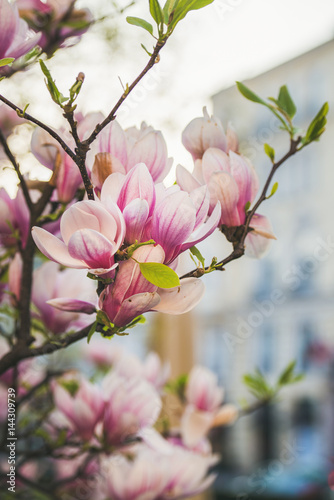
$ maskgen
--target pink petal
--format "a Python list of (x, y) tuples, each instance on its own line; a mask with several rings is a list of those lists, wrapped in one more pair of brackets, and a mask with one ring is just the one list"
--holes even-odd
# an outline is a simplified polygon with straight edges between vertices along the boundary
[(188, 406), (182, 417), (181, 424), (181, 432), (183, 440), (186, 446), (193, 447), (201, 441), (205, 437), (211, 426), (213, 419), (213, 414), (210, 412), (200, 411)]
[(153, 212), (155, 201), (155, 192), (153, 180), (150, 173), (147, 168), (142, 162), (130, 170), (126, 177), (120, 192), (117, 203), (122, 212), (126, 206), (134, 199), (138, 199), (146, 200), (149, 206), (150, 216)]
[(65, 311), (72, 312), (76, 312), (88, 314), (92, 314), (97, 311), (95, 305), (88, 302), (76, 299), (62, 298), (52, 299), (47, 301), (46, 303), (60, 310)]
[(101, 193), (101, 200), (103, 204), (107, 206), (111, 199), (114, 203), (117, 203), (120, 191), (124, 183), (126, 176), (118, 172), (117, 172), (108, 176), (104, 182), (102, 186)]
[(230, 173), (231, 168), (230, 165), (230, 160), (227, 154), (223, 151), (219, 149), (215, 148), (209, 148), (204, 154), (202, 160), (202, 170), (204, 181), (207, 185), (208, 184), (213, 173), (222, 171)]
[(180, 252), (182, 252), (190, 248), (209, 236), (218, 226), (220, 222), (221, 216), (221, 210), (220, 203), (218, 202), (208, 220), (194, 232), (191, 236), (181, 247)]
[(194, 228), (194, 230), (204, 222), (208, 214), (209, 206), (210, 204), (210, 200), (207, 186), (204, 185), (194, 190), (190, 193), (190, 198), (194, 205), (196, 209), (196, 222)]
[(130, 297), (123, 302), (117, 314), (113, 320), (114, 324), (119, 327), (124, 326), (130, 322), (136, 317), (152, 309), (159, 303), (160, 299), (159, 295), (155, 292), (156, 293), (145, 292), (147, 293), (141, 293)]
[(201, 186), (200, 185), (200, 184), (192, 174), (185, 168), (181, 165), (177, 165), (176, 170), (176, 177), (177, 183), (181, 188), (183, 190), (188, 192), (189, 193)]
[(254, 228), (255, 231), (250, 232), (247, 236), (245, 242), (245, 254), (250, 257), (256, 258), (260, 258), (264, 256), (267, 252), (270, 246), (272, 239), (276, 239), (273, 233), (273, 230), (270, 222), (268, 218), (264, 216), (258, 214), (254, 214), (251, 221), (250, 227)]
[(144, 226), (147, 221), (149, 214), (149, 208), (148, 204), (146, 200), (135, 199), (126, 206), (123, 212), (124, 217), (126, 225), (126, 239), (127, 243), (134, 243), (135, 240), (142, 241), (141, 237), (143, 232)]
[(219, 201), (221, 205), (221, 218), (220, 223), (229, 226), (236, 226), (240, 225), (240, 219), (237, 207), (239, 196), (239, 190), (235, 181), (231, 175), (225, 172), (220, 172), (218, 173), (214, 173), (211, 177), (208, 186), (210, 195), (211, 205), (215, 204)]
[(117, 249), (107, 238), (97, 231), (90, 229), (82, 229), (75, 232), (71, 237), (68, 244), (68, 252), (72, 257), (85, 262), (89, 268), (103, 268), (107, 270), (113, 265), (113, 261), (112, 257)]
[(157, 291), (161, 299), (160, 303), (152, 309), (154, 310), (169, 314), (177, 315), (186, 313), (195, 307), (199, 302), (203, 296), (205, 291), (205, 285), (200, 279), (192, 278), (186, 278), (181, 280), (181, 286), (170, 289), (163, 289), (159, 288)]
[(40, 251), (51, 260), (59, 263), (67, 267), (82, 269), (87, 268), (86, 264), (80, 260), (72, 257), (69, 252), (65, 244), (59, 239), (53, 235), (41, 228), (37, 227), (32, 227), (32, 236), (35, 242)]

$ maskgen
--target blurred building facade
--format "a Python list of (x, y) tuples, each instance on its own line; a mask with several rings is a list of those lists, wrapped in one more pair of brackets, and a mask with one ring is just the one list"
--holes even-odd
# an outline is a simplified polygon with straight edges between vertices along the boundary
[[(275, 459), (281, 471), (277, 476), (283, 482), (285, 463), (280, 457), (292, 456), (289, 467), (303, 467), (311, 471), (320, 470), (319, 474), (334, 465), (334, 384), (332, 379), (334, 362), (334, 159), (334, 118), (331, 110), (334, 104), (334, 40), (244, 83), (262, 97), (277, 96), (280, 86), (286, 84), (297, 106), (296, 124), (304, 130), (325, 101), (329, 100), (330, 110), (326, 131), (319, 143), (312, 144), (281, 167), (275, 179), (280, 183), (277, 193), (262, 205), (259, 211), (270, 218), (278, 240), (273, 243), (267, 256), (257, 262), (246, 258), (227, 266), (224, 273), (213, 273), (206, 277), (207, 293), (200, 307), (201, 316), (198, 339), (198, 360), (216, 372), (225, 388), (227, 400), (237, 402), (247, 394), (241, 377), (257, 367), (271, 380), (276, 380), (279, 374), (291, 360), (296, 359), (299, 371), (305, 372), (305, 380), (283, 391), (281, 401), (262, 411), (241, 419), (236, 425), (217, 439), (221, 441), (224, 466), (248, 474), (259, 464)], [(265, 142), (275, 148), (277, 160), (284, 155), (289, 146), (288, 138), (279, 128), (279, 122), (266, 108), (244, 99), (235, 86), (221, 91), (213, 97), (214, 114), (220, 118), (225, 126), (231, 121), (240, 138), (240, 151), (251, 159), (259, 174), (262, 187), (272, 165), (262, 149)], [(202, 250), (212, 256), (213, 252), (220, 259), (229, 253), (229, 247), (218, 233), (210, 247), (202, 246)]]

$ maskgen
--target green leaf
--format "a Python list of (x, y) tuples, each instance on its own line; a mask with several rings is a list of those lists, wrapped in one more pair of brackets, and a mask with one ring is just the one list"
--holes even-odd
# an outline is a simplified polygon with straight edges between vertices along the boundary
[[(283, 130), (284, 130), (288, 131), (291, 136), (291, 131), (289, 126), (276, 110), (273, 106), (268, 103), (261, 98), (247, 87), (247, 86), (240, 82), (236, 82), (237, 87), (241, 94), (247, 99), (253, 102), (266, 106), (279, 120), (282, 124), (283, 126)], [(277, 102), (274, 99), (275, 103)], [(271, 100), (273, 100), (272, 97)]]
[(159, 263), (153, 263), (150, 262), (146, 263), (139, 263), (140, 270), (144, 277), (151, 283), (161, 288), (172, 288), (180, 286), (180, 281), (178, 276), (174, 270), (163, 264)]
[(164, 19), (162, 10), (158, 1), (159, 0), (149, 0), (150, 12), (153, 18), (159, 27), (162, 24)]
[(201, 253), (196, 246), (194, 246), (190, 248), (190, 252), (195, 256), (202, 265), (203, 269), (205, 266), (205, 260)]
[(54, 102), (61, 106), (66, 100), (67, 102), (69, 98), (64, 97), (58, 89), (56, 85), (54, 80), (52, 78), (51, 74), (45, 64), (42, 60), (39, 60), (41, 68), (47, 80), (46, 83), (47, 87)]
[(279, 185), (278, 182), (275, 182), (272, 188), (270, 195), (266, 197), (267, 200), (273, 196), (276, 192), (278, 188)]
[(147, 48), (141, 43), (142, 48), (144, 49), (147, 54), (151, 57), (152, 55), (152, 53), (147, 50), (149, 49), (145, 49)]
[(269, 144), (265, 143), (264, 146), (264, 150), (265, 152), (272, 162), (274, 162), (275, 158), (275, 151)]
[(149, 32), (152, 36), (153, 34), (153, 26), (148, 22), (143, 19), (136, 17), (132, 17), (128, 16), (126, 19), (126, 20), (129, 24), (137, 26), (142, 28)]
[(277, 103), (280, 109), (282, 109), (291, 119), (295, 116), (297, 109), (289, 93), (288, 89), (286, 85), (285, 85), (280, 88), (280, 89), (278, 98)]
[(247, 213), (251, 205), (251, 202), (249, 201), (247, 201), (244, 208), (245, 213)]
[(174, 13), (173, 14), (172, 19), (169, 25), (170, 30), (174, 29), (178, 22), (184, 18), (189, 11), (193, 10), (197, 10), (202, 8), (212, 3), (214, 0), (179, 0), (174, 9)]
[(90, 341), (94, 333), (95, 333), (98, 322), (99, 321), (95, 321), (92, 325), (87, 337), (87, 343), (89, 344)]
[(238, 89), (243, 96), (247, 99), (253, 102), (262, 104), (263, 105), (267, 106), (267, 103), (245, 85), (242, 83), (237, 81), (236, 84)]
[(277, 382), (278, 386), (282, 386), (294, 383), (301, 381), (304, 377), (304, 374), (300, 373), (301, 374), (296, 374), (294, 373), (296, 365), (296, 361), (292, 361), (283, 371), (280, 376)]
[(164, 21), (167, 26), (171, 20), (170, 18), (178, 2), (178, 0), (167, 0), (163, 8), (163, 11)]
[(309, 126), (306, 134), (302, 141), (304, 145), (316, 140), (321, 136), (325, 129), (326, 123), (327, 125), (327, 120), (326, 116), (329, 110), (329, 106), (327, 101), (321, 108)]
[(6, 58), (0, 59), (0, 67), (7, 66), (5, 65), (9, 65), (16, 59), (14, 58), (8, 57), (10, 58)]

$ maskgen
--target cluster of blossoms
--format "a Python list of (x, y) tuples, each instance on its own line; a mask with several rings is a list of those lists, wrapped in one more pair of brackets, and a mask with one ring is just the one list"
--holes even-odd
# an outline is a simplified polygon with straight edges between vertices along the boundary
[[(181, 414), (179, 425), (171, 426), (166, 419), (165, 389), (169, 376), (169, 365), (162, 365), (156, 353), (150, 353), (143, 362), (117, 346), (105, 346), (105, 342), (97, 339), (81, 351), (81, 360), (94, 369), (94, 383), (78, 372), (71, 370), (50, 383), (53, 404), (49, 407), (40, 431), (48, 434), (49, 443), (61, 443), (42, 466), (37, 459), (31, 459), (20, 468), (20, 476), (43, 483), (43, 474), (52, 470), (60, 491), (65, 490), (69, 498), (78, 498), (79, 492), (84, 491), (95, 499), (134, 500), (139, 498), (156, 499), (175, 499), (193, 496), (207, 488), (213, 481), (215, 476), (209, 471), (218, 459), (212, 452), (207, 436), (211, 426), (231, 424), (237, 416), (237, 410), (230, 405), (222, 405), (223, 392), (212, 372), (201, 366), (195, 366), (188, 376), (181, 396), (182, 402), (178, 403)], [(45, 375), (42, 369), (29, 361), (21, 367), (18, 380), (20, 397), (25, 396)], [(7, 396), (7, 389), (13, 382), (12, 370), (0, 379), (0, 395), (5, 400)], [(205, 417), (197, 417), (197, 423), (185, 424), (196, 413)], [(159, 431), (161, 417), (164, 421), (162, 437)], [(32, 411), (28, 402), (23, 413)], [(47, 385), (44, 390), (50, 391)]]
[[(52, 199), (53, 204), (68, 206), (60, 221), (33, 228), (32, 235), (39, 249), (50, 259), (65, 267), (84, 269), (96, 277), (103, 285), (99, 290), (98, 308), (103, 311), (115, 328), (123, 328), (146, 311), (159, 311), (171, 314), (181, 314), (188, 311), (198, 303), (204, 293), (204, 284), (196, 278), (181, 278), (179, 285), (172, 288), (162, 288), (146, 279), (142, 273), (141, 264), (148, 263), (163, 264), (177, 270), (179, 255), (206, 238), (219, 226), (238, 226), (244, 222), (246, 201), (252, 201), (257, 188), (257, 179), (253, 168), (244, 157), (230, 150), (229, 156), (221, 149), (211, 147), (205, 137), (212, 137), (212, 132), (205, 129), (212, 126), (212, 120), (197, 118), (187, 126), (183, 135), (183, 143), (193, 154), (197, 171), (202, 167), (207, 183), (201, 183), (180, 165), (177, 170), (178, 184), (167, 188), (162, 181), (171, 168), (171, 160), (168, 156), (166, 144), (161, 133), (143, 123), (139, 130), (134, 127), (124, 131), (115, 120), (101, 132), (88, 157), (89, 173), (94, 186), (95, 200), (71, 201), (82, 194), (82, 181), (75, 163), (46, 132), (36, 129), (32, 136), (31, 151), (42, 164), (56, 173), (54, 181), (56, 187)], [(0, 194), (4, 216), (0, 222), (2, 243), (6, 246), (15, 244), (13, 230), (17, 231), (23, 248), (29, 232), (29, 216), (20, 188), (15, 199), (11, 200), (3, 189)], [(54, 291), (48, 291), (48, 303), (59, 309), (74, 313), (93, 313), (96, 309), (96, 301), (84, 300), (82, 292), (79, 296), (62, 293), (56, 296)], [(257, 215), (254, 227), (246, 242), (246, 248), (258, 255), (264, 250), (271, 235), (266, 218)], [(85, 116), (78, 115), (78, 134), (83, 141), (88, 130), (104, 117), (96, 113)], [(220, 122), (214, 122), (219, 133), (214, 144), (223, 148), (236, 147), (236, 138), (229, 132), (226, 137)], [(224, 158), (226, 171), (220, 171), (221, 164), (212, 162), (219, 157)], [(238, 195), (231, 201), (231, 184), (235, 185)], [(60, 129), (59, 135), (70, 141)], [(220, 177), (230, 181), (219, 181)], [(36, 306), (41, 309), (39, 300)]]
[(74, 0), (44, 0), (17, 0), (13, 2), (6, 0), (0, 0), (0, 59), (8, 57), (16, 59), (25, 55), (37, 46), (50, 57), (56, 49), (70, 43), (76, 43), (80, 37), (89, 27), (93, 21), (91, 12), (87, 9), (76, 9)]

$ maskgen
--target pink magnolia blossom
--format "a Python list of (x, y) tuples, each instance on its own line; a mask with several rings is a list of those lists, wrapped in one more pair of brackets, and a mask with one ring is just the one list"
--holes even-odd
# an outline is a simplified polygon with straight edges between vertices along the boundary
[(0, 243), (6, 247), (16, 246), (18, 244), (18, 240), (13, 235), (13, 231), (17, 231), (22, 247), (24, 248), (26, 244), (29, 231), (29, 211), (25, 201), (23, 193), (21, 189), (18, 189), (15, 199), (10, 198), (7, 192), (4, 188), (0, 188)]
[(154, 425), (160, 413), (162, 404), (159, 395), (152, 385), (143, 379), (139, 378), (125, 378), (118, 374), (117, 371), (111, 371), (105, 378), (103, 383), (105, 402), (105, 410), (103, 424), (103, 434), (105, 439), (108, 444), (118, 444), (123, 443), (126, 439), (135, 435), (141, 429)]
[(7, 57), (17, 58), (27, 53), (39, 43), (40, 35), (35, 33), (29, 29), (27, 23), (19, 17), (17, 5), (12, 3), (7, 0), (0, 0), (0, 59)]
[(165, 453), (155, 451), (144, 445), (140, 445), (134, 450), (135, 458), (131, 461), (120, 455), (116, 455), (104, 461), (102, 467), (106, 479), (104, 489), (106, 495), (114, 500), (152, 500), (157, 499), (161, 500), (185, 498), (194, 496), (210, 486), (214, 479), (215, 475), (207, 475), (209, 467), (214, 463), (213, 457), (204, 457), (184, 449), (166, 443)]
[[(91, 313), (96, 301), (95, 284), (86, 278), (86, 273), (82, 271), (71, 269), (60, 271), (59, 265), (53, 262), (47, 262), (35, 270), (33, 276), (32, 301), (38, 309), (39, 315), (46, 327), (55, 334), (59, 334), (64, 333), (72, 328), (81, 328), (85, 326), (89, 323), (89, 318), (85, 315), (79, 314), (68, 307), (71, 303), (73, 296), (80, 303), (82, 312), (86, 312), (89, 306)], [(52, 307), (55, 299), (60, 299), (64, 302), (62, 312)]]
[(93, 20), (91, 12), (87, 9), (75, 9), (73, 0), (17, 0), (17, 3), (21, 17), (28, 21), (29, 25), (36, 31), (42, 34), (39, 44), (48, 53), (52, 54), (59, 46), (63, 46), (66, 39), (70, 38), (66, 45), (73, 45), (82, 34), (86, 32)]
[(226, 405), (222, 406), (223, 396), (223, 389), (218, 386), (217, 382), (217, 378), (211, 371), (204, 367), (200, 366), (196, 366), (190, 371), (185, 393), (187, 404), (181, 420), (181, 436), (186, 446), (193, 447), (201, 442), (211, 427), (215, 425), (225, 425), (234, 421), (237, 417), (237, 409), (231, 405)]
[(200, 280), (188, 278), (190, 279), (181, 280), (181, 286), (170, 289), (161, 289), (146, 280), (142, 274), (139, 265), (135, 260), (142, 263), (147, 262), (154, 262), (163, 263), (165, 256), (163, 249), (159, 246), (147, 245), (138, 248), (133, 254), (133, 258), (119, 264), (119, 269), (116, 276), (115, 282), (107, 287), (101, 294), (99, 306), (108, 316), (110, 320), (117, 326), (121, 327), (127, 324), (137, 316), (151, 310), (155, 310), (172, 314), (181, 314), (190, 310), (198, 303), (204, 292), (204, 285)]
[(203, 117), (193, 119), (186, 127), (182, 134), (182, 142), (184, 146), (192, 155), (194, 160), (201, 159), (203, 155), (208, 148), (215, 147), (220, 149), (223, 151), (227, 151), (228, 147), (227, 140), (223, 126), (218, 118), (212, 116), (211, 119), (205, 107), (203, 109)]
[[(180, 165), (177, 168), (177, 180), (182, 189), (191, 193), (203, 184), (207, 185), (210, 196), (210, 212), (218, 201), (221, 205), (221, 214), (219, 225), (237, 226), (244, 224), (246, 218), (245, 205), (254, 201), (259, 186), (257, 174), (248, 159), (231, 151), (227, 154), (223, 150), (216, 148), (208, 148), (204, 154), (202, 160), (197, 160), (195, 169), (192, 175)], [(264, 217), (256, 214), (250, 226), (255, 228), (256, 221), (265, 227), (266, 231), (253, 232), (252, 238), (248, 234), (245, 244), (247, 253), (250, 247), (249, 255), (260, 257), (266, 251), (270, 239), (274, 238), (269, 221)]]
[(92, 384), (82, 377), (78, 382), (80, 386), (73, 397), (67, 390), (59, 384), (55, 384), (53, 391), (56, 408), (62, 412), (67, 418), (74, 432), (78, 433), (83, 440), (89, 440), (92, 438), (96, 425), (102, 419), (105, 406), (101, 389), (95, 385)]
[(107, 273), (115, 268), (114, 255), (123, 242), (125, 233), (125, 225), (123, 217), (118, 207), (111, 202), (106, 209), (99, 201), (88, 200), (76, 203), (68, 209), (62, 216), (60, 229), (61, 229), (62, 240), (52, 235), (43, 229), (38, 227), (32, 228), (32, 235), (37, 246), (48, 258), (65, 266), (81, 269), (90, 269), (92, 273), (99, 274)]
[[(172, 163), (172, 159), (168, 157), (166, 144), (161, 132), (154, 129), (143, 122), (140, 129), (132, 127), (124, 131), (115, 119), (106, 127), (102, 131), (99, 135), (96, 142), (92, 147), (92, 151), (89, 156), (92, 163), (92, 156), (100, 154), (108, 154), (108, 161), (100, 165), (100, 169), (106, 172), (109, 170), (109, 174), (116, 172), (124, 174), (129, 172), (136, 165), (140, 163), (144, 163), (148, 169), (154, 182), (158, 182), (162, 181), (169, 171)], [(98, 166), (95, 167), (94, 178), (96, 187), (100, 188), (98, 170)]]
[(105, 206), (111, 200), (117, 203), (122, 212), (126, 222), (126, 243), (132, 243), (136, 240), (141, 242), (152, 239), (162, 247), (165, 252), (164, 264), (171, 264), (180, 254), (207, 237), (214, 231), (218, 224), (220, 217), (220, 207), (218, 202), (214, 208), (211, 215), (207, 220), (209, 200), (206, 186), (201, 186), (190, 194), (181, 190), (176, 186), (166, 189), (161, 183), (155, 186), (151, 175), (144, 164), (138, 164), (125, 176), (119, 173), (111, 174), (103, 184), (101, 192), (101, 201)]

